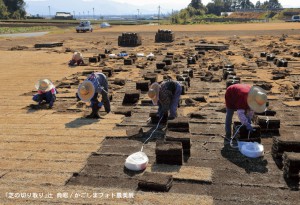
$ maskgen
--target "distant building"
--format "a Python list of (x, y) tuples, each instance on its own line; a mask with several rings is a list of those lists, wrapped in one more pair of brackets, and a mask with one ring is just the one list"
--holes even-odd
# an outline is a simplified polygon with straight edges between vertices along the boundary
[(31, 14), (26, 12), (25, 17), (26, 18), (31, 18), (33, 16)]
[(67, 20), (72, 20), (73, 19), (73, 15), (70, 14), (72, 13), (66, 12), (56, 12), (56, 14), (54, 18), (54, 19)]
[(221, 16), (226, 16), (224, 17), (229, 16), (233, 13), (233, 12), (221, 12)]

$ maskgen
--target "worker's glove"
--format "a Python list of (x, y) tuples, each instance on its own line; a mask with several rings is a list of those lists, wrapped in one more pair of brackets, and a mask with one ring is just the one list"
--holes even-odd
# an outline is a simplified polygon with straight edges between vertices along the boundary
[(101, 102), (100, 103), (99, 101), (98, 106), (100, 109), (103, 105), (103, 103)]

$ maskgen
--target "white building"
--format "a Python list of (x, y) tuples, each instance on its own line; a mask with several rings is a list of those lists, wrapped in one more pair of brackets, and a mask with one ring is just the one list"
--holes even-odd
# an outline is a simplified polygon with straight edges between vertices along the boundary
[(56, 14), (54, 18), (57, 19), (73, 19), (73, 14), (72, 16), (70, 12), (56, 12)]

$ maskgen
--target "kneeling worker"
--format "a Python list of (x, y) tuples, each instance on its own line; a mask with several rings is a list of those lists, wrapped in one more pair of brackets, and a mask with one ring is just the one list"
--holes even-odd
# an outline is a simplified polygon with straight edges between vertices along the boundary
[(182, 90), (181, 85), (176, 81), (169, 80), (164, 82), (160, 85), (156, 82), (151, 85), (149, 91), (148, 90), (148, 95), (151, 99), (154, 105), (158, 105), (158, 114), (160, 118), (163, 117), (164, 114), (170, 110), (170, 114), (168, 118), (169, 120), (173, 119), (177, 117), (177, 109), (179, 102), (180, 97)]
[[(108, 95), (108, 82), (106, 77), (103, 73), (99, 72), (95, 72), (90, 75), (83, 83), (79, 85), (78, 92), (78, 96), (82, 101), (87, 102), (91, 102), (92, 112), (89, 116), (86, 117), (91, 118), (98, 118), (100, 117), (98, 112), (100, 108), (104, 105), (105, 110), (108, 114), (110, 111), (110, 103)], [(102, 97), (101, 102), (98, 101), (98, 94), (101, 94)]]
[(49, 107), (47, 108), (51, 109), (53, 106), (56, 99), (56, 94), (57, 92), (55, 87), (51, 81), (47, 79), (40, 79), (35, 85), (36, 89), (38, 90), (38, 94), (34, 95), (32, 99), (34, 101), (38, 102), (39, 106), (44, 101), (47, 103), (49, 103)]
[(77, 64), (77, 66), (82, 65), (84, 64), (83, 57), (81, 53), (79, 52), (74, 52), (74, 55), (73, 53), (72, 58), (69, 62), (69, 66), (75, 66), (73, 65)]

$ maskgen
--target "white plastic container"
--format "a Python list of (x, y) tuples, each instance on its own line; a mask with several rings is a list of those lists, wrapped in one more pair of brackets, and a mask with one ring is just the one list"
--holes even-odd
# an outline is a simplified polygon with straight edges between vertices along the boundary
[(244, 155), (251, 158), (255, 158), (260, 157), (264, 155), (264, 149), (263, 145), (260, 144), (256, 142), (244, 142), (238, 141), (238, 143), (239, 151)]
[(111, 58), (116, 58), (118, 56), (115, 54), (109, 54), (108, 57)]
[(140, 57), (144, 57), (144, 53), (137, 53), (137, 55), (135, 56)]
[(126, 168), (133, 171), (139, 171), (144, 170), (147, 166), (149, 160), (146, 154), (145, 153), (140, 151), (132, 154), (126, 158), (125, 165)]

